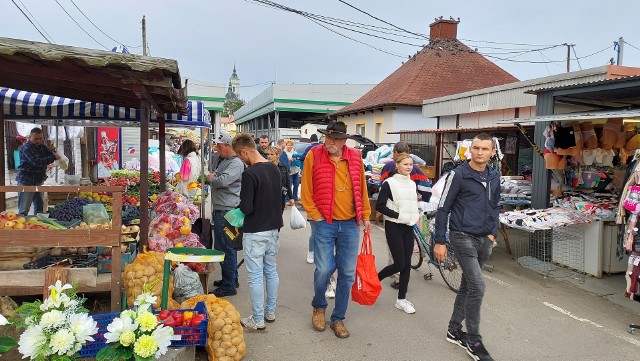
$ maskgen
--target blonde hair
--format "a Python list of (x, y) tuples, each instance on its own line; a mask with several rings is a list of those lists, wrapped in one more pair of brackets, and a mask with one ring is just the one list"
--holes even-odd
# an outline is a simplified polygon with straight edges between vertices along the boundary
[(413, 162), (413, 160), (408, 153), (400, 153), (396, 156), (395, 160), (396, 164), (398, 164), (404, 160), (408, 158), (412, 160)]
[(293, 146), (294, 144), (295, 143), (291, 140), (287, 140), (285, 144), (288, 146), (290, 145)]
[(282, 150), (280, 147), (274, 146), (270, 146), (268, 147), (267, 147), (266, 151), (270, 151), (273, 152), (276, 156), (277, 157), (279, 156)]

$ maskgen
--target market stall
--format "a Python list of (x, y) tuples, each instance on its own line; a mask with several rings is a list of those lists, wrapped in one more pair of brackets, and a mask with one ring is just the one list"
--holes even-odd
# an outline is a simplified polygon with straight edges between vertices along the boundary
[(627, 270), (626, 252), (623, 246), (624, 240), (629, 234), (621, 224), (626, 223), (625, 210), (617, 211), (618, 207), (625, 199), (621, 197), (628, 175), (633, 169), (628, 167), (640, 145), (637, 125), (640, 118), (640, 80), (634, 77), (535, 91), (538, 96), (538, 116), (527, 119), (517, 119), (509, 122), (535, 122), (534, 141), (543, 154), (534, 157), (531, 196), (532, 209), (505, 213), (501, 218), (501, 223), (512, 229), (521, 231), (514, 257), (521, 263), (538, 263), (532, 268), (542, 272), (560, 268), (597, 277)]

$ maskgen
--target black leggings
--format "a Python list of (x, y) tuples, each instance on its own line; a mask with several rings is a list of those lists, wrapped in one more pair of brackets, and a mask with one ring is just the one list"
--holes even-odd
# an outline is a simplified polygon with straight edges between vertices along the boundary
[(414, 246), (414, 240), (413, 227), (404, 224), (400, 224), (390, 221), (385, 221), (385, 233), (388, 245), (393, 258), (394, 263), (382, 269), (378, 274), (379, 281), (383, 279), (399, 272), (399, 286), (398, 299), (404, 299), (406, 296), (410, 275), (410, 264)]

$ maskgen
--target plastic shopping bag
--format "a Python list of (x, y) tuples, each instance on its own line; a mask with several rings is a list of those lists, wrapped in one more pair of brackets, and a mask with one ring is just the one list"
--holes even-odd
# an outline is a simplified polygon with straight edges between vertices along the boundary
[(174, 287), (173, 298), (181, 303), (188, 299), (204, 293), (204, 290), (198, 274), (182, 263), (179, 263), (174, 271)]
[(244, 215), (240, 209), (236, 208), (229, 211), (224, 215), (224, 217), (229, 223), (230, 224), (235, 227), (242, 228), (244, 221)]
[(63, 170), (67, 170), (68, 169), (69, 161), (68, 157), (65, 156), (63, 151), (59, 149), (57, 149), (56, 152), (56, 154), (60, 156), (60, 159), (54, 162), (56, 166)]
[(294, 230), (304, 228), (306, 227), (306, 220), (298, 209), (294, 206), (291, 207), (290, 222), (290, 227)]
[(382, 289), (375, 266), (375, 257), (372, 253), (372, 247), (370, 237), (370, 232), (365, 232), (364, 234), (360, 253), (357, 258), (355, 283), (354, 283), (351, 290), (352, 300), (362, 305), (374, 305)]

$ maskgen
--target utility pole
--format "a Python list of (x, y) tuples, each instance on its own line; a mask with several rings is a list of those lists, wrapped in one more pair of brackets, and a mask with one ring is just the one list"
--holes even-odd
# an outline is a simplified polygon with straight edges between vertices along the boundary
[(576, 44), (572, 44), (564, 43), (563, 46), (564, 44), (567, 48), (566, 68), (567, 73), (570, 72), (570, 60), (571, 47), (575, 45)]
[(143, 52), (143, 56), (147, 56), (147, 50), (146, 31), (146, 22), (145, 17), (143, 14), (142, 25), (142, 42)]
[(618, 41), (619, 42), (613, 42), (616, 44), (617, 48), (617, 60), (616, 65), (622, 65), (623, 61), (624, 41), (623, 37), (620, 37)]

